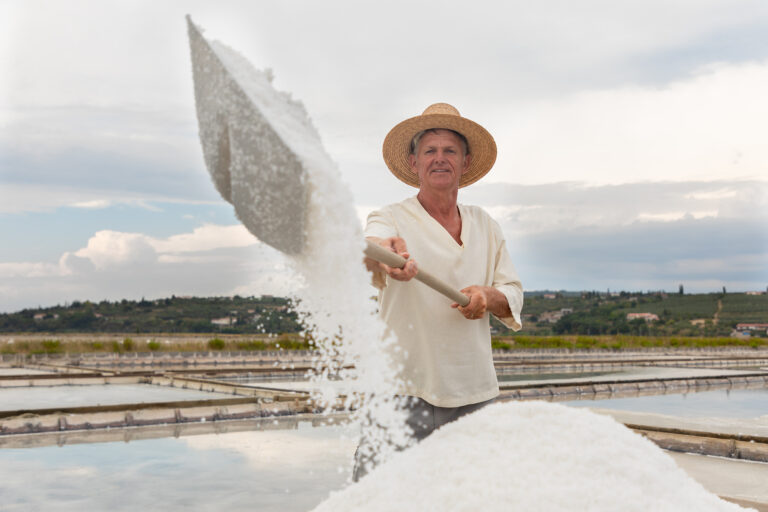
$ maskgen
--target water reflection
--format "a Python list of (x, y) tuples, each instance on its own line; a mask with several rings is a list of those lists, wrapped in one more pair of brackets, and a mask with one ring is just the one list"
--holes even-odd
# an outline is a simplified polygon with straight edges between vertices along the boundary
[(522, 373), (499, 373), (497, 376), (499, 382), (526, 381), (557, 380), (561, 379), (586, 378), (596, 377), (610, 375), (619, 375), (626, 372), (620, 371), (602, 371), (586, 372), (580, 371), (544, 373), (540, 372)]
[(590, 407), (652, 413), (697, 418), (711, 417), (747, 419), (764, 417), (768, 423), (768, 388), (760, 389), (722, 389), (692, 393), (645, 396), (640, 396), (628, 398), (609, 398), (601, 400), (576, 400), (563, 403), (577, 407)]
[(133, 511), (137, 509), (160, 510), (202, 510), (235, 512), (249, 510), (280, 511), (307, 510), (326, 498), (329, 492), (343, 487), (349, 475), (356, 440), (346, 427), (336, 425), (315, 427), (308, 421), (298, 423), (295, 430), (262, 430), (121, 442), (114, 442), (0, 450), (0, 493), (3, 510), (44, 510), (73, 511), (92, 510)]
[(0, 389), (0, 410), (36, 409), (41, 408), (105, 405), (193, 400), (209, 400), (219, 398), (232, 398), (231, 394), (186, 389), (146, 384), (93, 384), (89, 385), (70, 385), (23, 387), (13, 387)]

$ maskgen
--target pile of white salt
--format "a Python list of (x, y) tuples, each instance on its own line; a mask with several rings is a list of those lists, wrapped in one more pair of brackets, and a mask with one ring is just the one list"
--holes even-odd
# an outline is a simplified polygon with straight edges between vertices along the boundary
[(417, 445), (396, 455), (355, 484), (335, 493), (316, 508), (315, 512), (374, 511), (534, 511), (670, 511), (681, 512), (734, 511), (743, 509), (710, 493), (675, 465), (674, 461), (654, 444), (610, 418), (581, 409), (543, 402), (508, 402), (494, 404), (445, 426)]

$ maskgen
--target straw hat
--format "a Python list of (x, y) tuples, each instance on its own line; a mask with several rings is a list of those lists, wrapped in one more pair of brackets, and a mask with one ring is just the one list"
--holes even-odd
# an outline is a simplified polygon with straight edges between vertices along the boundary
[(410, 146), (412, 139), (418, 132), (429, 129), (448, 129), (461, 133), (467, 139), (469, 152), (472, 156), (469, 168), (462, 176), (459, 183), (460, 188), (478, 181), (491, 169), (495, 161), (497, 151), (495, 141), (488, 131), (478, 124), (461, 116), (456, 108), (446, 103), (437, 103), (427, 107), (423, 114), (403, 121), (395, 126), (385, 138), (383, 146), (383, 157), (389, 169), (399, 179), (410, 186), (419, 187), (418, 177), (412, 170), (409, 162)]

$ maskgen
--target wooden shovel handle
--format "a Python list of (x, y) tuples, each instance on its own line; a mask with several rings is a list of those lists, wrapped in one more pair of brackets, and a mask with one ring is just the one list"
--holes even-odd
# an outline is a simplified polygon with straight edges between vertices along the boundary
[[(466, 306), (469, 302), (469, 297), (448, 285), (443, 281), (420, 268), (415, 278), (431, 288), (456, 302), (462, 306)], [(401, 268), (405, 265), (406, 261), (403, 257), (369, 240), (366, 240), (367, 245), (364, 251), (365, 255), (379, 262), (394, 268)]]

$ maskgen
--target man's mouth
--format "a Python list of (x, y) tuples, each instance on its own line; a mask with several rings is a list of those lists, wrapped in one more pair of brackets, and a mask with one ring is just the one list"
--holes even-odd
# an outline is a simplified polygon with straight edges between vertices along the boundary
[(447, 169), (435, 169), (430, 172), (435, 173), (448, 173), (451, 171)]

